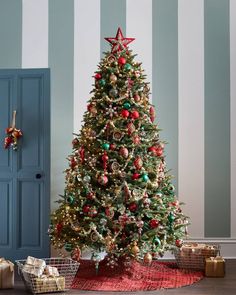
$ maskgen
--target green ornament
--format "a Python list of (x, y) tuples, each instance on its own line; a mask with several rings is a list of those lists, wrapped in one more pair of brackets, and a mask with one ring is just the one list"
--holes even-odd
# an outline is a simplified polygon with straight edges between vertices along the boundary
[(131, 105), (129, 102), (125, 102), (123, 105), (124, 108), (126, 109), (130, 109)]
[(143, 181), (146, 182), (150, 179), (149, 178), (147, 174), (143, 174), (142, 177)]
[(104, 150), (109, 150), (110, 146), (110, 144), (108, 143), (104, 143), (103, 142), (102, 147)]
[(168, 186), (168, 190), (169, 194), (174, 194), (175, 190), (175, 188), (173, 184), (171, 184)]
[(173, 222), (175, 219), (175, 217), (173, 213), (171, 211), (168, 216), (168, 220), (170, 223), (174, 223)]
[(124, 69), (128, 71), (131, 70), (132, 66), (128, 63), (127, 63), (124, 65)]
[(105, 86), (106, 82), (105, 79), (100, 79), (99, 82), (100, 87), (101, 86)]
[(74, 197), (70, 195), (67, 197), (67, 202), (72, 205), (74, 202)]
[(161, 242), (159, 238), (158, 237), (154, 237), (153, 239), (153, 243), (157, 246), (159, 246), (157, 247), (161, 246)]
[(66, 243), (65, 246), (64, 246), (66, 251), (71, 252), (73, 247), (72, 248), (72, 244), (68, 243)]
[(163, 195), (161, 191), (157, 191), (155, 194), (158, 198), (162, 198), (163, 196)]

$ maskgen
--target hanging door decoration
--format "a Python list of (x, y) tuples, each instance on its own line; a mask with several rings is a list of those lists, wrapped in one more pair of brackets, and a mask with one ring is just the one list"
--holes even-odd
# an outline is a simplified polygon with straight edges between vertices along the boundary
[(4, 144), (4, 148), (6, 149), (12, 146), (13, 150), (17, 150), (18, 145), (18, 141), (20, 137), (22, 137), (23, 134), (21, 130), (16, 128), (15, 126), (16, 118), (16, 111), (17, 110), (13, 111), (12, 123), (10, 127), (6, 128), (5, 133), (8, 135), (5, 137)]

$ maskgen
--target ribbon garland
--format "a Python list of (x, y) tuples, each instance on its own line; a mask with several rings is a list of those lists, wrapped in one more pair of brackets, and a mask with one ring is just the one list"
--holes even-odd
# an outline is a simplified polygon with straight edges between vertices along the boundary
[(23, 136), (23, 134), (21, 130), (16, 128), (15, 126), (16, 118), (16, 111), (13, 111), (13, 114), (12, 123), (10, 127), (6, 128), (5, 133), (8, 135), (5, 137), (4, 144), (4, 148), (6, 149), (10, 147), (11, 145), (13, 148), (13, 150), (17, 150), (17, 147), (18, 139)]

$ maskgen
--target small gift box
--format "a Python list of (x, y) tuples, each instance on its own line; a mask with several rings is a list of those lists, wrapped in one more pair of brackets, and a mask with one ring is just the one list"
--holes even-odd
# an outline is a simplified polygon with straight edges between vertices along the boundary
[(14, 265), (11, 261), (7, 260), (3, 259), (5, 258), (0, 258), (0, 289), (6, 289), (13, 288), (14, 286)]
[(206, 258), (205, 263), (205, 273), (206, 277), (224, 277), (225, 275), (225, 260), (220, 256), (216, 256), (218, 257), (214, 257)]
[(46, 262), (42, 259), (34, 258), (35, 257), (28, 256), (26, 261), (23, 267), (22, 271), (26, 280), (28, 280), (28, 274), (33, 275), (37, 277), (40, 277), (43, 273), (46, 266)]
[(35, 278), (32, 282), (33, 286), (33, 289), (34, 293), (43, 293), (60, 291), (64, 291), (65, 289), (65, 278), (61, 276), (56, 277), (52, 277), (44, 275), (43, 276), (39, 278)]
[(45, 274), (48, 276), (55, 276), (55, 277), (59, 276), (59, 273), (57, 267), (55, 267), (47, 265), (44, 271), (44, 275)]

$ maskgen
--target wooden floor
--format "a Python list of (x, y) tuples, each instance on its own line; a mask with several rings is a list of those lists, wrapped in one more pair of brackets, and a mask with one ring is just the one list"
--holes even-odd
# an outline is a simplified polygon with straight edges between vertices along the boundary
[[(189, 295), (236, 295), (236, 260), (226, 260), (226, 276), (223, 278), (204, 278), (199, 282), (192, 285), (176, 289), (168, 289), (155, 291), (137, 292), (105, 292), (87, 291), (73, 290), (69, 292), (66, 292), (67, 295), (71, 294), (75, 294), (108, 295), (132, 295), (136, 294), (141, 295), (160, 295), (164, 294), (166, 295), (173, 294), (178, 295), (182, 294)], [(14, 289), (4, 290), (0, 290), (0, 295), (26, 294), (28, 294), (24, 289), (23, 285), (19, 278), (16, 275), (16, 281)], [(57, 294), (63, 294), (62, 292)]]

